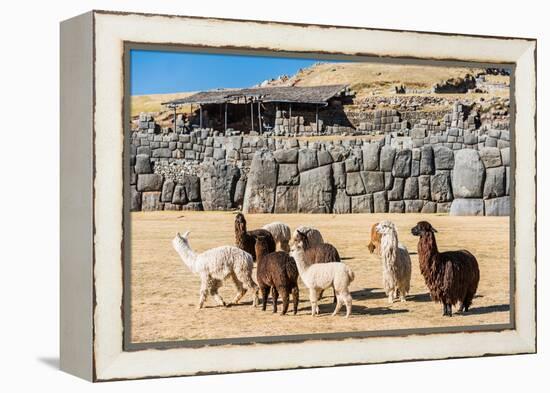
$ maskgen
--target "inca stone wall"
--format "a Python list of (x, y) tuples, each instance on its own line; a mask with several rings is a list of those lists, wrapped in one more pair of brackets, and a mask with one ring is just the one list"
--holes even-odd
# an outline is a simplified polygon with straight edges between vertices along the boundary
[(158, 127), (148, 121), (146, 127), (132, 133), (130, 157), (131, 210), (228, 210), (238, 208), (251, 213), (359, 213), (363, 212), (422, 213), (448, 212), (455, 215), (509, 215), (510, 161), (509, 138), (506, 131), (481, 128), (475, 131), (477, 138), (466, 139), (466, 130), (456, 127), (463, 139), (451, 142), (452, 128), (444, 132), (425, 130), (422, 138), (417, 137), (418, 128), (410, 130), (411, 136), (399, 137), (393, 131), (380, 141), (370, 143), (359, 138), (325, 142), (315, 142), (266, 136), (223, 136), (218, 132), (209, 129), (199, 130), (186, 134), (159, 131)]

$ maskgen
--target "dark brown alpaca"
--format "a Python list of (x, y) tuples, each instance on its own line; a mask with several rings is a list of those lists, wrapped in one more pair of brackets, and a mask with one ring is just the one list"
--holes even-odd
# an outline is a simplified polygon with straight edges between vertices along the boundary
[[(307, 237), (307, 235), (297, 230), (296, 235), (296, 243), (299, 244), (301, 243), (304, 250), (306, 264), (311, 265), (317, 263), (341, 262), (339, 254), (336, 248), (332, 245), (328, 243), (324, 243), (316, 245), (311, 246)], [(334, 295), (333, 298), (333, 302), (336, 303), (336, 296), (333, 290)], [(322, 298), (322, 291), (321, 293), (319, 298)]]
[(242, 213), (238, 213), (235, 218), (235, 232), (236, 246), (252, 255), (253, 259), (256, 260), (255, 245), (255, 240), (257, 236), (265, 236), (268, 243), (268, 252), (274, 252), (276, 248), (276, 245), (272, 235), (269, 231), (263, 229), (259, 229), (247, 231), (247, 226), (245, 217)]
[(420, 270), (433, 300), (443, 304), (443, 316), (452, 316), (452, 306), (459, 302), (461, 312), (467, 312), (471, 304), (479, 283), (480, 274), (477, 260), (469, 251), (463, 250), (439, 253), (434, 233), (438, 232), (428, 222), (422, 221), (410, 230), (414, 236), (419, 236), (418, 251)]
[(272, 294), (273, 306), (273, 313), (277, 313), (277, 303), (279, 293), (282, 299), (282, 315), (286, 314), (289, 306), (289, 296), (292, 292), (293, 302), (293, 311), (296, 315), (299, 301), (299, 291), (297, 282), (299, 274), (296, 264), (293, 258), (283, 251), (273, 252), (269, 252), (270, 243), (267, 237), (257, 236), (255, 242), (255, 248), (257, 259), (257, 281), (261, 292), (262, 300), (262, 310), (265, 311), (267, 306), (267, 300), (270, 290)]

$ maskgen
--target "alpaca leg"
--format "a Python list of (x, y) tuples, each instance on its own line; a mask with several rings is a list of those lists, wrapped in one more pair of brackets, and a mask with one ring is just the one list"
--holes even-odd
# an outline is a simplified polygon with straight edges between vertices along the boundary
[(237, 290), (237, 294), (236, 295), (232, 302), (234, 304), (238, 304), (238, 303), (246, 293), (246, 289), (244, 288), (242, 283), (234, 272), (231, 275), (231, 277)]
[(346, 316), (344, 316), (348, 319), (351, 314), (352, 310), (352, 298), (350, 293), (348, 292), (344, 295), (344, 300), (346, 308)]
[(287, 313), (289, 305), (289, 292), (286, 287), (281, 287), (279, 290), (280, 294), (281, 292), (282, 304), (282, 315), (284, 315)]
[(333, 303), (337, 303), (338, 299), (337, 301), (337, 296), (336, 291), (334, 287), (334, 285), (332, 286), (333, 294)]
[(203, 308), (205, 302), (207, 297), (208, 291), (208, 285), (207, 281), (203, 279), (204, 280), (201, 280), (200, 294), (199, 299), (199, 303), (197, 308), (199, 309)]
[(474, 295), (473, 293), (468, 293), (462, 303), (462, 310), (460, 311), (467, 312), (468, 312), (469, 308), (471, 305)]
[(238, 277), (237, 277), (244, 287), (245, 291), (250, 290), (252, 294), (252, 307), (256, 307), (259, 301), (258, 300), (258, 287), (256, 283), (254, 281), (251, 276), (251, 272), (247, 271), (238, 275)]
[(390, 290), (388, 296), (388, 303), (391, 304), (394, 302), (393, 296), (394, 294), (392, 290)]
[(447, 314), (447, 307), (446, 303), (443, 302), (442, 304), (443, 306), (443, 314), (441, 315), (446, 316)]
[(272, 293), (273, 309), (273, 313), (277, 313), (277, 309), (278, 295), (279, 295), (278, 291), (276, 287), (272, 287)]
[(402, 288), (400, 288), (398, 289), (400, 301), (402, 302), (406, 302), (406, 291)]
[(316, 315), (317, 309), (317, 297), (318, 293), (315, 289), (311, 288), (310, 287), (309, 294), (311, 306), (311, 315), (314, 316)]
[(336, 298), (337, 298), (337, 302), (334, 310), (332, 314), (333, 317), (337, 315), (341, 308), (342, 307), (343, 299), (341, 295), (337, 295)]
[(210, 295), (214, 297), (215, 300), (218, 305), (226, 306), (226, 304), (222, 297), (219, 295), (218, 290), (221, 286), (222, 282), (218, 280), (214, 280), (211, 285), (210, 290)]
[(293, 306), (293, 312), (295, 316), (297, 314), (299, 299), (299, 291), (298, 286), (296, 286), (292, 288)]
[(269, 295), (270, 287), (266, 286), (261, 286), (260, 289), (262, 297), (262, 311), (266, 311), (267, 304), (267, 300)]

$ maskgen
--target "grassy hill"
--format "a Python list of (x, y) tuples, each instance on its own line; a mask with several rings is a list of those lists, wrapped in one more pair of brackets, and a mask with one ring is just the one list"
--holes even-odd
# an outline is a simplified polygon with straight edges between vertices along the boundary
[[(348, 84), (355, 92), (358, 99), (375, 94), (383, 96), (393, 95), (394, 86), (404, 85), (409, 92), (413, 90), (422, 91), (430, 91), (433, 85), (451, 78), (463, 77), (468, 73), (476, 75), (481, 69), (470, 68), (388, 64), (370, 63), (318, 63), (310, 67), (300, 70), (297, 74), (288, 78), (276, 79), (268, 83), (272, 86), (312, 86), (336, 84)], [(142, 112), (159, 112), (163, 109), (160, 104), (165, 101), (184, 97), (194, 93), (188, 92), (179, 93), (132, 96), (131, 101), (131, 112), (133, 117)], [(509, 77), (499, 76), (487, 76), (498, 81), (509, 81)], [(177, 111), (186, 111), (190, 108), (182, 108)], [(272, 78), (278, 78), (275, 74)]]

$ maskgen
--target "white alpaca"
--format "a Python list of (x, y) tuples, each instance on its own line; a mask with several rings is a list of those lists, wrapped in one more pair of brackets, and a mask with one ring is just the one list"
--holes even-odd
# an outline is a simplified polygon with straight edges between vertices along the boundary
[(281, 222), (273, 222), (263, 226), (262, 228), (270, 232), (276, 244), (278, 244), (280, 249), (288, 253), (290, 249), (289, 247), (290, 235), (290, 230), (289, 226)]
[(319, 230), (311, 227), (303, 226), (299, 226), (301, 227), (296, 228), (292, 236), (292, 242), (293, 244), (297, 241), (298, 233), (299, 232), (306, 235), (307, 239), (308, 239), (308, 243), (311, 247), (316, 245), (323, 244), (324, 240)]
[(253, 294), (253, 306), (256, 306), (258, 302), (258, 287), (252, 278), (253, 262), (252, 256), (246, 252), (234, 246), (223, 246), (210, 249), (200, 254), (195, 253), (189, 244), (188, 237), (189, 231), (182, 236), (178, 232), (172, 241), (172, 245), (191, 272), (200, 276), (201, 280), (200, 295), (198, 309), (202, 308), (209, 293), (219, 305), (226, 305), (224, 301), (218, 293), (218, 289), (222, 286), (223, 282), (227, 277), (231, 277), (238, 291), (233, 301), (235, 304), (239, 302), (249, 288)]
[(301, 244), (295, 244), (293, 249), (290, 255), (293, 257), (296, 262), (300, 277), (309, 290), (309, 294), (311, 305), (311, 309), (312, 316), (319, 314), (319, 310), (318, 301), (320, 293), (326, 288), (333, 287), (335, 291), (337, 302), (335, 309), (331, 316), (336, 316), (344, 303), (346, 307), (346, 319), (351, 314), (352, 306), (352, 298), (349, 289), (349, 285), (354, 279), (354, 273), (348, 266), (341, 262), (332, 262), (308, 265), (305, 260), (305, 254)]
[(377, 232), (381, 234), (381, 253), (383, 285), (389, 303), (393, 303), (394, 299), (399, 295), (401, 301), (403, 302), (410, 289), (411, 271), (411, 260), (406, 247), (398, 242), (398, 236), (396, 227), (391, 221), (382, 221), (376, 227)]

